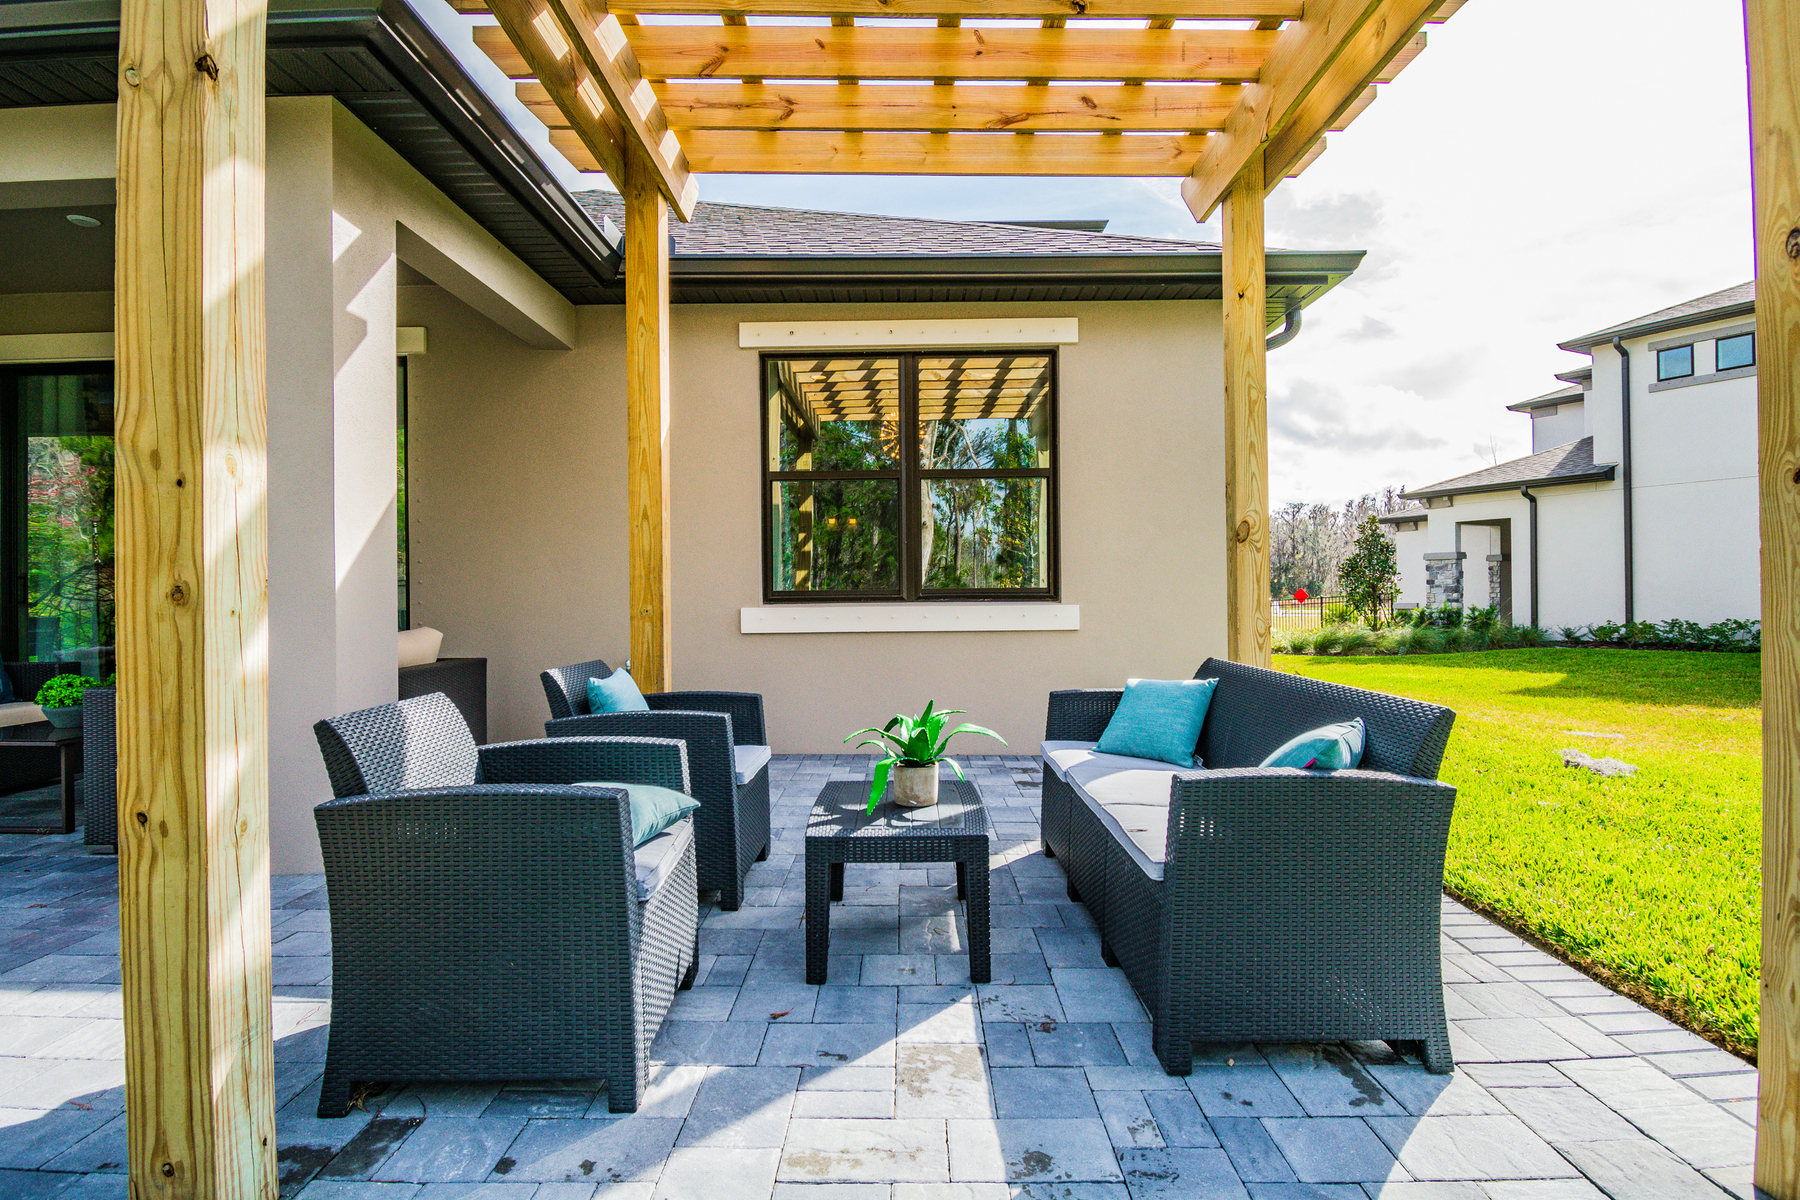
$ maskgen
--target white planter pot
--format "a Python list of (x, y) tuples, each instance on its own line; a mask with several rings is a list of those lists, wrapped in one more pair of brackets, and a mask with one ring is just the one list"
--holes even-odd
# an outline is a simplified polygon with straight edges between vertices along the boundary
[(934, 805), (938, 802), (939, 780), (939, 766), (934, 763), (928, 766), (912, 766), (896, 765), (891, 772), (893, 801), (900, 807), (916, 808)]

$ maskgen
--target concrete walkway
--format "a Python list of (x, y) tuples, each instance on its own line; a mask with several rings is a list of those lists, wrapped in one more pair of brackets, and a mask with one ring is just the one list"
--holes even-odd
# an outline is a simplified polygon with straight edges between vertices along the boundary
[[(830, 983), (814, 988), (803, 981), (801, 837), (810, 803), (825, 779), (866, 777), (867, 759), (783, 756), (773, 764), (776, 843), (740, 912), (705, 911), (699, 986), (681, 996), (658, 1040), (652, 1095), (637, 1114), (613, 1118), (598, 1087), (481, 1084), (404, 1087), (337, 1121), (314, 1117), (329, 1019), (329, 937), (321, 876), (278, 876), (274, 884), (276, 1079), (283, 1193), (309, 1200), (768, 1200), (1205, 1200), (1550, 1200), (1750, 1197), (1756, 1071), (1446, 901), (1444, 967), (1458, 1071), (1433, 1078), (1378, 1044), (1206, 1046), (1190, 1079), (1167, 1078), (1153, 1060), (1147, 1018), (1121, 973), (1104, 967), (1086, 911), (1066, 900), (1060, 866), (1037, 853), (1037, 763), (1020, 757), (967, 759), (998, 828), (993, 860), (994, 984), (970, 986), (952, 866), (849, 868), (845, 908), (833, 914)], [(82, 855), (77, 838), (0, 838), (0, 1197), (126, 1197), (116, 876), (113, 860)]]

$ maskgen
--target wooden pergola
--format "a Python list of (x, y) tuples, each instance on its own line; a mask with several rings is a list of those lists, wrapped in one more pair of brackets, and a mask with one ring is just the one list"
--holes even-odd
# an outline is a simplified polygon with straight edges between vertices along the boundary
[[(460, 0), (458, 7), (498, 18), (475, 34), (577, 168), (603, 170), (624, 194), (632, 665), (647, 691), (669, 687), (669, 210), (691, 217), (700, 172), (1176, 177), (1197, 220), (1223, 207), (1226, 521), (1222, 529), (1231, 657), (1264, 665), (1270, 657), (1263, 206), (1270, 187), (1304, 170), (1424, 45), (1424, 25), (1449, 17), (1463, 0), (615, 0)], [(121, 891), (131, 1192), (133, 1197), (276, 1197), (267, 854), (264, 213), (266, 0), (124, 0), (120, 46), (117, 311)], [(1779, 1200), (1800, 1200), (1800, 376), (1800, 0), (1746, 0), (1755, 162), (1764, 550), (1765, 812), (1762, 1088), (1756, 1183)], [(859, 362), (830, 360), (802, 388), (808, 406), (880, 402), (879, 379), (859, 378)], [(1017, 389), (1009, 377), (945, 387), (947, 409)]]

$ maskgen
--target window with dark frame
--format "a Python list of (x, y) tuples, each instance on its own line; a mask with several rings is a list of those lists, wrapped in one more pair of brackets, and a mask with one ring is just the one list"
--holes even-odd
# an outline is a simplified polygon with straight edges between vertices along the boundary
[(1754, 332), (1716, 339), (1715, 348), (1715, 371), (1722, 371), (1755, 365)]
[(1013, 352), (925, 352), (764, 356), (764, 595), (768, 600), (895, 600), (1052, 598), (1056, 597), (1055, 353), (1037, 350)]
[(1694, 374), (1694, 355), (1692, 344), (1662, 349), (1657, 352), (1657, 378), (1659, 382), (1673, 379), (1689, 377)]

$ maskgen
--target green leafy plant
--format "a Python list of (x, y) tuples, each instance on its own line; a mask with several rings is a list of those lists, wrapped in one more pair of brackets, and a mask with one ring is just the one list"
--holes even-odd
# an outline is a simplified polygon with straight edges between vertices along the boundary
[(61, 708), (78, 706), (83, 703), (84, 694), (90, 687), (101, 686), (101, 680), (73, 674), (60, 674), (53, 677), (39, 688), (35, 701), (42, 708)]
[(1357, 623), (1357, 612), (1348, 605), (1342, 604), (1333, 604), (1326, 607), (1323, 614), (1322, 623), (1326, 625), (1350, 625)]
[(1395, 598), (1399, 591), (1400, 578), (1394, 542), (1382, 529), (1377, 518), (1371, 515), (1358, 525), (1350, 554), (1340, 564), (1339, 575), (1346, 602), (1365, 618), (1370, 630), (1380, 630), (1383, 611)]
[(855, 746), (873, 745), (885, 751), (885, 756), (876, 763), (867, 810), (872, 813), (878, 804), (892, 768), (897, 765), (913, 767), (932, 766), (939, 762), (948, 762), (960, 780), (965, 777), (959, 764), (944, 754), (951, 739), (959, 734), (970, 733), (990, 737), (1007, 746), (1005, 739), (990, 729), (965, 722), (946, 733), (944, 729), (950, 715), (964, 715), (965, 710), (934, 710), (935, 701), (930, 701), (917, 718), (898, 713), (881, 728), (868, 727), (854, 732), (844, 739), (846, 743), (863, 735), (875, 735), (856, 742)]

